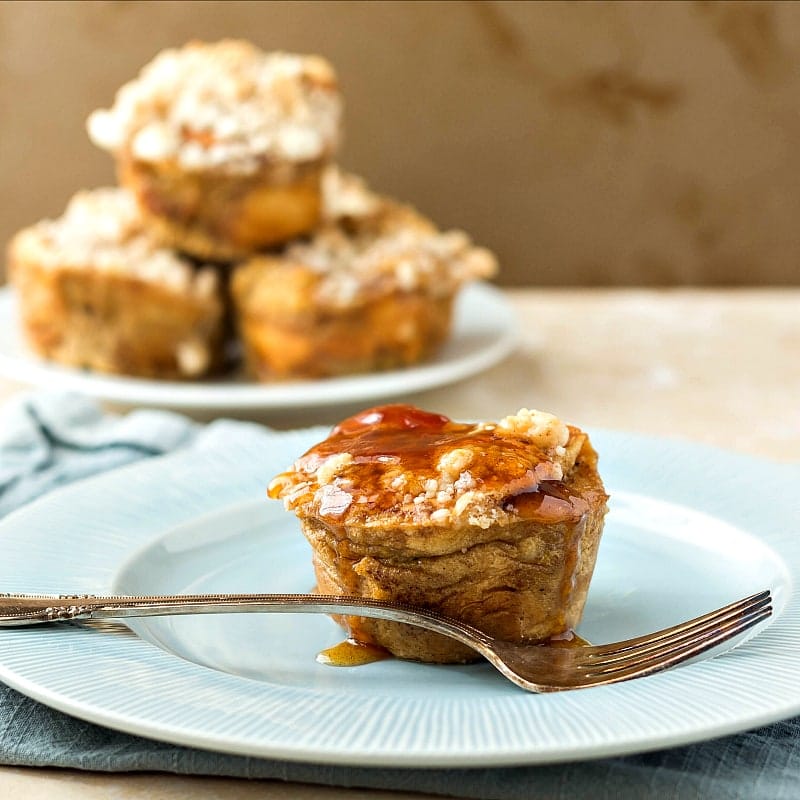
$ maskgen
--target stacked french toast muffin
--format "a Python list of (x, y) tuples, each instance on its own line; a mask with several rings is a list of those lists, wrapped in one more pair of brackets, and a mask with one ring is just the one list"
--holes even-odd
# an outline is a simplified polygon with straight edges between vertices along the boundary
[(18, 292), (23, 329), (31, 347), (47, 359), (103, 372), (160, 379), (199, 379), (224, 369), (229, 317), (241, 342), (247, 372), (257, 380), (312, 378), (391, 368), (415, 363), (433, 353), (449, 334), (454, 297), (466, 281), (490, 277), (497, 271), (494, 256), (459, 231), (443, 232), (414, 209), (371, 191), (361, 179), (342, 172), (335, 164), (342, 128), (342, 103), (334, 69), (321, 57), (265, 52), (244, 41), (225, 40), (163, 51), (118, 93), (111, 108), (94, 112), (87, 123), (91, 139), (115, 158), (120, 187), (78, 192), (60, 219), (43, 221), (16, 234), (9, 247), (9, 275)]

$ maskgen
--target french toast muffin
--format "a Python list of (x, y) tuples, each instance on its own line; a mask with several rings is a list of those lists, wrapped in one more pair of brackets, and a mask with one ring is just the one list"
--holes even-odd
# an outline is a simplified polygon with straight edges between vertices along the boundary
[[(585, 433), (547, 413), (525, 409), (496, 423), (463, 424), (410, 406), (394, 405), (371, 408), (337, 425), (328, 438), (311, 448), (287, 471), (274, 478), (267, 492), (296, 514), (311, 545), (318, 592), (394, 601), (430, 609), (469, 623), (492, 636), (517, 643), (538, 643), (572, 632), (580, 620), (600, 542), (607, 498), (597, 467), (597, 455)], [(440, 663), (466, 662), (478, 658), (474, 651), (447, 638), (406, 624), (349, 616), (336, 617), (354, 641), (381, 646), (400, 658)]]
[(198, 266), (171, 251), (163, 249), (144, 228), (134, 198), (124, 189), (103, 188), (75, 194), (61, 219), (42, 221), (19, 232), (11, 241), (8, 254), (9, 276), (18, 293), (22, 326), (30, 347), (42, 356), (61, 363), (109, 373), (156, 378), (180, 379), (197, 378), (215, 369), (222, 361), (224, 305), (218, 275), (212, 266)]
[(338, 148), (342, 104), (333, 67), (321, 57), (265, 52), (245, 41), (223, 40), (216, 43), (191, 42), (182, 48), (164, 50), (118, 91), (112, 108), (93, 112), (86, 124), (92, 141), (115, 155), (121, 184), (130, 189), (163, 243), (206, 260), (231, 261), (310, 231), (320, 219), (320, 176)]
[(360, 180), (331, 169), (325, 174), (323, 222), (308, 239), (289, 244), (281, 253), (254, 257), (235, 268), (231, 283), (231, 295), (249, 374), (261, 380), (323, 377), (387, 369), (413, 364), (433, 353), (450, 332), (453, 302), (460, 287), (469, 280), (491, 277), (497, 269), (494, 256), (487, 250), (473, 246), (467, 234), (459, 231), (440, 232), (433, 223), (411, 208), (371, 193)]

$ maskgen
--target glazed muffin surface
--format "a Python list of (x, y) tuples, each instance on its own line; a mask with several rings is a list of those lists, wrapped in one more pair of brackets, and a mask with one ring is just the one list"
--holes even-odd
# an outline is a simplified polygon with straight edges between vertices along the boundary
[[(303, 532), (311, 543), (319, 593), (388, 599), (426, 607), (468, 622), (498, 638), (518, 642), (538, 642), (567, 633), (578, 625), (597, 554), (607, 499), (597, 468), (597, 457), (586, 434), (548, 414), (524, 410), (497, 423), (463, 424), (404, 405), (373, 408), (344, 422), (271, 483), (269, 491), (299, 517)], [(475, 653), (457, 643), (416, 628), (383, 621), (346, 617), (340, 619), (355, 640), (381, 645), (399, 657), (438, 662), (457, 662), (475, 659)]]

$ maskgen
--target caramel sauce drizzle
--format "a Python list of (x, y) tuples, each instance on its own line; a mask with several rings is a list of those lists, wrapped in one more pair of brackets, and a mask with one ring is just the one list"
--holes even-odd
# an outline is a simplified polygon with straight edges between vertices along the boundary
[(337, 644), (323, 650), (316, 657), (317, 662), (328, 666), (339, 667), (356, 667), (393, 657), (388, 651), (379, 646), (351, 639), (347, 639)]
[[(374, 407), (348, 418), (334, 427), (329, 437), (308, 450), (285, 475), (312, 474), (329, 458), (343, 454), (352, 456), (352, 464), (343, 471), (343, 477), (353, 477), (359, 496), (365, 501), (352, 504), (342, 516), (399, 512), (403, 493), (417, 494), (426, 480), (437, 475), (437, 465), (442, 455), (457, 448), (467, 448), (476, 454), (468, 469), (478, 488), (484, 492), (505, 494), (504, 507), (530, 519), (546, 521), (577, 517), (585, 511), (585, 504), (578, 498), (572, 497), (562, 481), (536, 481), (532, 473), (537, 464), (549, 460), (548, 455), (536, 447), (528, 438), (488, 425), (480, 426), (455, 422), (443, 415), (427, 412), (409, 405), (398, 404)], [(415, 483), (395, 492), (382, 479), (393, 468), (398, 468)], [(269, 493), (274, 500), (281, 497), (281, 487), (274, 483)]]

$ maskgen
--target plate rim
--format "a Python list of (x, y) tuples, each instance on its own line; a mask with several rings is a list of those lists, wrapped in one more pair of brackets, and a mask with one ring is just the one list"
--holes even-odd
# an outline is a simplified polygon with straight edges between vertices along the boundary
[[(558, 763), (642, 752), (701, 741), (749, 729), (800, 713), (800, 691), (791, 704), (750, 713), (745, 717), (697, 728), (691, 733), (682, 732), (669, 737), (655, 734), (648, 741), (637, 734), (627, 739), (617, 733), (613, 741), (564, 751), (562, 746), (546, 747), (538, 744), (536, 751), (491, 752), (478, 759), (474, 753), (445, 755), (440, 752), (432, 752), (426, 756), (416, 753), (411, 761), (404, 753), (380, 751), (353, 753), (346, 748), (338, 751), (330, 748), (326, 752), (277, 746), (266, 748), (262, 745), (243, 746), (235, 737), (228, 740), (218, 734), (189, 734), (180, 727), (160, 725), (148, 728), (121, 717), (113, 720), (100, 708), (75, 701), (8, 671), (4, 661), (0, 659), (0, 679), (18, 690), (59, 710), (101, 725), (148, 738), (216, 751), (266, 758), (344, 765), (373, 766), (430, 767), (502, 766)], [(680, 452), (687, 448), (708, 453), (742, 465), (756, 463), (763, 469), (770, 468), (785, 476), (784, 465), (693, 442), (614, 431), (589, 430), (592, 437), (619, 437), (621, 441), (632, 442), (634, 447), (649, 444)], [(92, 489), (94, 484), (116, 479), (124, 480), (132, 471), (145, 470), (157, 463), (166, 463), (178, 454), (129, 465), (115, 471), (60, 488), (46, 497), (8, 515), (0, 525), (0, 534), (5, 533), (9, 520), (16, 524), (34, 511), (47, 507), (54, 498), (63, 500)], [(784, 612), (770, 628), (777, 627), (792, 604), (797, 605), (797, 580), (800, 563), (787, 563), (794, 584)], [(785, 560), (784, 553), (770, 541), (753, 532), (747, 532), (773, 549)], [(114, 568), (115, 575), (121, 565), (121, 561)], [(795, 636), (800, 636), (800, 630), (794, 630)]]
[[(453, 333), (441, 352), (430, 361), (401, 369), (309, 381), (296, 381), (271, 384), (230, 380), (203, 382), (161, 381), (88, 372), (44, 360), (29, 352), (15, 354), (4, 349), (0, 338), (0, 375), (19, 382), (42, 387), (56, 386), (102, 400), (129, 404), (152, 405), (171, 409), (269, 411), (315, 408), (381, 398), (437, 388), (457, 382), (486, 370), (508, 357), (519, 344), (519, 332), (515, 312), (502, 289), (486, 282), (478, 281), (465, 285), (456, 297)], [(469, 303), (487, 304), (495, 313), (491, 320), (497, 329), (491, 339), (456, 357), (448, 357), (448, 347), (467, 331), (459, 330), (470, 322), (463, 310)], [(0, 291), (0, 323), (6, 318), (16, 326), (17, 296), (13, 286), (1, 286)], [(12, 336), (21, 337), (18, 329)]]

